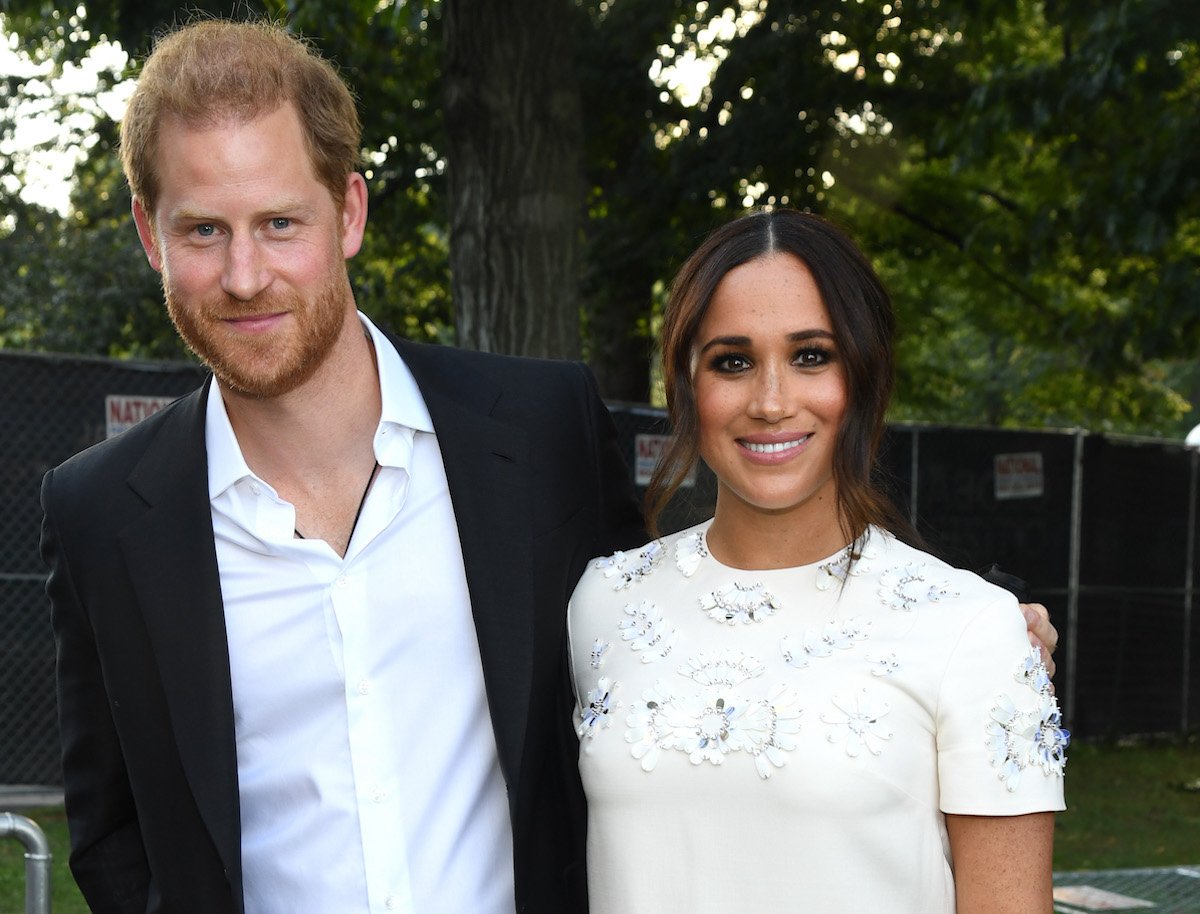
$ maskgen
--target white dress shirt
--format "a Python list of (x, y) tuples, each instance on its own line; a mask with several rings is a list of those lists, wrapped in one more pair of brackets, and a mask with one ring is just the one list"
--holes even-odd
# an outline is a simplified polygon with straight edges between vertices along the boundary
[(210, 496), (230, 655), (241, 810), (243, 880), (247, 914), (378, 912), (512, 914), (514, 907), (512, 838), (508, 809), (489, 713), (456, 524), (436, 434), (419, 389), (395, 349), (362, 314), (376, 352), (383, 408), (373, 444), (379, 470), (343, 558), (322, 540), (296, 539), (294, 507), (247, 467), (215, 383), (209, 398), (206, 425)]

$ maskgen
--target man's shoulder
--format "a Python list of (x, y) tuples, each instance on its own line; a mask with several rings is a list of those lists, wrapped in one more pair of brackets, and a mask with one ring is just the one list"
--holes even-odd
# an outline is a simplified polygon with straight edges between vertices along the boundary
[(586, 371), (582, 363), (577, 361), (520, 356), (460, 348), (447, 345), (411, 341), (388, 334), (390, 339), (406, 362), (416, 362), (420, 365), (458, 370), (471, 370), (502, 381), (506, 380), (560, 376), (565, 379), (581, 379)]
[(133, 470), (165, 429), (172, 428), (183, 430), (195, 428), (202, 432), (204, 396), (204, 386), (181, 397), (154, 414), (142, 420), (116, 436), (93, 444), (69, 457), (52, 470), (57, 485), (70, 488), (80, 486), (92, 488), (125, 479)]
[(516, 421), (537, 421), (554, 415), (583, 417), (596, 412), (600, 398), (598, 387), (589, 369), (581, 362), (513, 356), (392, 339), (428, 404), (434, 396), (474, 405), (497, 416), (508, 416)]

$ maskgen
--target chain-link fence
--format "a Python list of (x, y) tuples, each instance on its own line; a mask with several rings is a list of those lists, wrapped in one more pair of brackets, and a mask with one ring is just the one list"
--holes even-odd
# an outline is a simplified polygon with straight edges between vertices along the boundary
[(1072, 432), (1039, 432), (980, 429), (910, 428), (892, 430), (892, 442), (911, 453), (911, 504), (921, 527), (954, 563), (975, 568), (994, 561), (1028, 581), (1031, 596), (1047, 605), (1063, 637), (1056, 657), (1060, 670), (1056, 680), (1068, 727), (1085, 736), (1181, 732), (1200, 726), (1200, 672), (1194, 664), (1198, 633), (1192, 621), (1196, 551), (1196, 486), (1200, 454), (1177, 443)]
[[(1193, 625), (1194, 573), (1198, 558), (1196, 505), (1200, 453), (1177, 444), (1066, 432), (959, 429), (896, 425), (889, 429), (883, 461), (899, 502), (905, 505), (936, 549), (956, 565), (979, 569), (993, 562), (1028, 582), (1030, 598), (1046, 603), (1061, 634), (1056, 681), (1069, 727), (1084, 736), (1179, 732), (1200, 727), (1200, 627)], [(46, 470), (77, 451), (117, 431), (199, 384), (204, 374), (194, 365), (134, 363), (86, 358), (0, 352), (0, 564), (0, 784), (60, 783), (53, 675), (53, 647), (44, 592), (44, 569), (38, 555), (40, 479)], [(611, 405), (636, 485), (643, 491), (668, 430), (663, 411), (635, 405)], [(708, 518), (715, 496), (714, 478), (703, 466), (663, 518), (665, 532)]]
[(176, 363), (131, 363), (102, 359), (0, 352), (0, 524), (0, 784), (57, 784), (61, 782), (54, 687), (54, 650), (44, 589), (45, 570), (38, 554), (40, 523), (39, 482), (47, 469), (198, 385), (204, 376), (198, 366)]

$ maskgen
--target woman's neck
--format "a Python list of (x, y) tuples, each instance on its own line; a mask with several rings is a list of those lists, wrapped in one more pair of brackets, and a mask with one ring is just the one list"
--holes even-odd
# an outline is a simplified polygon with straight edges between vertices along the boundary
[(713, 522), (707, 533), (708, 548), (719, 562), (735, 568), (759, 570), (794, 567), (813, 563), (832, 555), (850, 543), (853, 537), (845, 531), (838, 519), (836, 501), (832, 498), (816, 500), (786, 511), (772, 512), (756, 509), (719, 491)]

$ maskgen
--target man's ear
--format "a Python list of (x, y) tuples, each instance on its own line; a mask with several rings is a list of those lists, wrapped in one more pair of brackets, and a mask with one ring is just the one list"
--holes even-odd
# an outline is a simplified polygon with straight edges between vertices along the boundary
[(132, 202), (132, 212), (140, 240), (150, 265), (157, 273), (162, 271), (162, 261), (151, 217), (146, 210), (140, 199), (135, 197)]
[(352, 171), (347, 177), (346, 188), (341, 213), (341, 243), (345, 260), (353, 257), (360, 249), (365, 229), (368, 205), (366, 184), (362, 175)]

